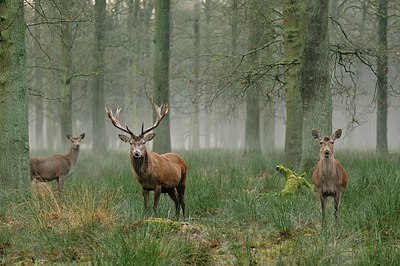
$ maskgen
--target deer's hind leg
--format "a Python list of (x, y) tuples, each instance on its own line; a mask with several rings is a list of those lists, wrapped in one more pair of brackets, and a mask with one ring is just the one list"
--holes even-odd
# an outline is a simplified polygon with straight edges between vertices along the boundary
[(181, 183), (177, 188), (177, 192), (180, 205), (181, 206), (183, 215), (185, 215), (185, 185)]
[(170, 190), (169, 189), (168, 194), (175, 204), (176, 213), (176, 217), (177, 215), (179, 218), (180, 209), (180, 203), (178, 199), (178, 194), (176, 188), (174, 188)]

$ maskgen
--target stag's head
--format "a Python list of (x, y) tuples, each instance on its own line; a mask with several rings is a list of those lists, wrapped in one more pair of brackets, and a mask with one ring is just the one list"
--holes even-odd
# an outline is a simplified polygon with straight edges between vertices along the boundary
[(147, 151), (145, 146), (146, 142), (150, 141), (154, 138), (155, 134), (154, 133), (146, 134), (158, 126), (161, 121), (165, 116), (168, 112), (168, 104), (162, 104), (159, 106), (153, 104), (157, 116), (154, 125), (144, 130), (144, 126), (142, 123), (142, 130), (140, 135), (136, 135), (126, 126), (122, 127), (119, 120), (119, 114), (122, 108), (117, 107), (115, 116), (110, 108), (106, 108), (107, 114), (113, 125), (120, 130), (129, 134), (128, 136), (121, 134), (118, 135), (120, 139), (124, 142), (129, 143), (131, 148), (131, 155), (136, 158), (141, 158), (145, 155)]
[(68, 140), (70, 140), (71, 144), (71, 148), (75, 150), (79, 150), (80, 148), (81, 140), (85, 137), (85, 133), (81, 133), (79, 137), (72, 137), (69, 133), (67, 136)]
[(155, 134), (151, 133), (143, 137), (142, 135), (136, 136), (137, 135), (128, 136), (121, 134), (118, 135), (121, 140), (130, 144), (131, 149), (131, 153), (135, 158), (139, 158), (143, 157), (146, 153), (147, 151), (145, 145), (146, 142), (150, 141), (154, 138)]
[(319, 140), (320, 146), (320, 156), (322, 157), (329, 158), (333, 155), (334, 149), (334, 144), (335, 140), (341, 137), (342, 131), (341, 129), (336, 130), (331, 136), (320, 136), (320, 135), (317, 130), (313, 129), (312, 134), (313, 138)]

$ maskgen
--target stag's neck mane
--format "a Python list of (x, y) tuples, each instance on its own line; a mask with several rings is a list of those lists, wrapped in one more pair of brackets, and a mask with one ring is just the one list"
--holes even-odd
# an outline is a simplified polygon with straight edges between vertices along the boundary
[(131, 163), (133, 167), (135, 172), (138, 176), (142, 178), (146, 176), (149, 162), (149, 158), (147, 152), (145, 152), (143, 157), (139, 158), (135, 158), (132, 153), (131, 156)]
[(72, 165), (73, 166), (77, 163), (79, 156), (80, 151), (79, 147), (78, 149), (73, 149), (75, 148), (71, 147), (69, 153), (65, 155), (68, 158)]

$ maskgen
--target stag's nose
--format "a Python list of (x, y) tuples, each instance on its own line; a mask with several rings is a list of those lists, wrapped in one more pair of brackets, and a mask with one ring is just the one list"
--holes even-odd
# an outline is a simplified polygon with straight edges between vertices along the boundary
[(331, 157), (330, 156), (330, 150), (325, 150), (324, 152), (324, 156), (327, 158)]
[(141, 153), (138, 149), (137, 151), (134, 151), (134, 156), (137, 158), (141, 157)]

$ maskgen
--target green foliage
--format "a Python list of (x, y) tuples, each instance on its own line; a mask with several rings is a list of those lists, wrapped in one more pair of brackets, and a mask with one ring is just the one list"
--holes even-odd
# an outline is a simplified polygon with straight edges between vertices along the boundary
[[(327, 220), (327, 226), (322, 229), (319, 202), (310, 191), (302, 190), (289, 197), (278, 197), (274, 194), (280, 191), (285, 182), (274, 167), (282, 160), (282, 153), (251, 158), (242, 156), (242, 152), (209, 150), (181, 153), (188, 165), (188, 174), (186, 195), (188, 215), (180, 221), (175, 220), (174, 205), (168, 196), (161, 196), (158, 217), (154, 217), (143, 212), (143, 201), (140, 188), (132, 174), (127, 153), (110, 152), (106, 155), (100, 156), (83, 153), (80, 161), (66, 181), (63, 193), (55, 192), (56, 184), (42, 184), (33, 188), (31, 196), (17, 197), (2, 190), (0, 205), (0, 264), (55, 263), (71, 264), (69, 263), (124, 265), (252, 265), (256, 264), (305, 265), (362, 265), (366, 264), (395, 265), (399, 258), (400, 197), (397, 190), (400, 180), (399, 157), (377, 157), (371, 154), (336, 154), (350, 174), (349, 184), (343, 194), (340, 219), (337, 225), (333, 218)], [(329, 203), (327, 211), (333, 213), (333, 206)]]

